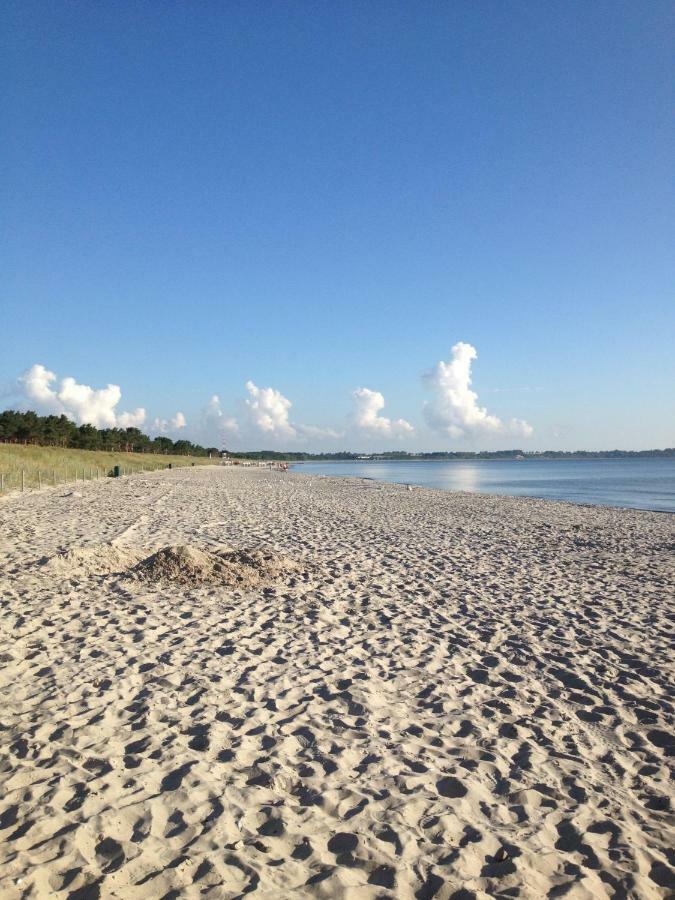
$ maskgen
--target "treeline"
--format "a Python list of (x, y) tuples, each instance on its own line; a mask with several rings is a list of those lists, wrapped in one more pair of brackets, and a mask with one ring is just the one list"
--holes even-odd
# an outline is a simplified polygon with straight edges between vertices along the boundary
[(41, 416), (32, 411), (24, 412), (6, 410), (0, 414), (0, 442), (30, 444), (89, 450), (104, 450), (198, 456), (219, 456), (219, 449), (212, 447), (206, 448), (186, 440), (173, 440), (165, 436), (159, 436), (153, 439), (136, 428), (110, 428), (100, 429), (88, 424), (78, 425), (64, 415)]
[(675, 457), (675, 447), (661, 450), (630, 451), (622, 450), (599, 451), (523, 451), (518, 449), (499, 451), (442, 451), (413, 453), (404, 451), (390, 451), (374, 454), (362, 454), (346, 451), (324, 453), (261, 451), (238, 452), (230, 454), (240, 459), (264, 461), (286, 460), (295, 462), (310, 461), (374, 461), (401, 460), (405, 461), (428, 460), (449, 460), (510, 459), (514, 460), (541, 459), (579, 459), (583, 458), (600, 459), (630, 458), (637, 457)]
[(597, 451), (556, 451), (552, 450), (542, 451), (524, 451), (519, 449), (499, 451), (481, 451), (477, 452), (445, 451), (422, 453), (410, 453), (403, 451), (393, 451), (371, 455), (372, 459), (427, 460), (470, 459), (568, 459), (591, 458), (604, 459), (646, 457), (675, 457), (675, 448), (660, 449), (638, 451), (619, 450)]
[(368, 454), (345, 451), (317, 453), (301, 452), (288, 452), (262, 450), (258, 451), (238, 452), (230, 454), (244, 460), (272, 461), (283, 460), (296, 462), (309, 461), (363, 461), (386, 460), (436, 460), (459, 459), (496, 459), (523, 458), (524, 454), (519, 450), (485, 452), (443, 451), (423, 453), (412, 453), (404, 451), (387, 451), (380, 453)]
[(608, 451), (547, 451), (529, 452), (525, 455), (529, 458), (554, 458), (558, 459), (571, 458), (592, 458), (607, 459), (622, 458), (645, 457), (658, 457), (671, 458), (675, 457), (675, 448), (667, 448), (663, 449), (655, 449), (639, 451), (614, 450)]
[[(198, 456), (217, 456), (221, 453), (216, 447), (203, 447), (186, 440), (175, 441), (165, 436), (151, 438), (136, 428), (113, 428), (99, 429), (90, 424), (78, 425), (64, 415), (41, 416), (32, 411), (24, 412), (7, 410), (0, 413), (0, 442), (30, 444), (90, 450), (106, 450)], [(371, 460), (534, 459), (566, 459), (589, 458), (607, 459), (641, 457), (675, 457), (675, 447), (661, 450), (629, 451), (625, 450), (597, 451), (525, 451), (518, 449), (498, 451), (446, 451), (424, 452), (390, 451), (374, 454), (367, 454), (345, 451), (323, 453), (268, 451), (231, 451), (230, 456), (245, 460), (270, 461), (344, 461)]]
[(325, 453), (293, 452), (272, 451), (266, 450), (261, 450), (257, 451), (228, 451), (228, 455), (235, 458), (243, 460), (264, 461), (290, 461), (294, 462), (311, 461), (330, 461), (355, 460), (359, 458), (357, 454), (346, 451)]

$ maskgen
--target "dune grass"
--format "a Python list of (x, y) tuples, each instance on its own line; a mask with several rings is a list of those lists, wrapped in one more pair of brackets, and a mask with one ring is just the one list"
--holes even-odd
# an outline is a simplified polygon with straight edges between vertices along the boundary
[(210, 460), (206, 457), (198, 457), (106, 451), (93, 451), (29, 445), (0, 444), (0, 492), (22, 490), (22, 471), (23, 475), (23, 489), (30, 490), (72, 482), (106, 477), (116, 465), (120, 466), (123, 475), (165, 468), (170, 464), (174, 467), (217, 463), (219, 460)]

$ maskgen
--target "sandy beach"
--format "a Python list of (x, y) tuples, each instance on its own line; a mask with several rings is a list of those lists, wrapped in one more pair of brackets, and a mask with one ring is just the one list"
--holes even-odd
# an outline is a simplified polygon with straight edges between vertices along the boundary
[(675, 891), (673, 642), (675, 518), (667, 515), (524, 499), (450, 493), (363, 481), (214, 466), (161, 472), (7, 497), (0, 502), (1, 599), (0, 666), (0, 897), (39, 898), (321, 897), (326, 898), (666, 898)]

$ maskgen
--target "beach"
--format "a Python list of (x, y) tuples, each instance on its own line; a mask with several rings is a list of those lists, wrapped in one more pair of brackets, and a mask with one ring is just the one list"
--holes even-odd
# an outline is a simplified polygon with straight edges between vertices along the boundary
[(209, 466), (143, 474), (8, 496), (0, 500), (1, 601), (0, 658), (0, 897), (5, 898), (315, 897), (334, 898), (609, 897), (666, 898), (675, 891), (673, 642), (675, 518), (671, 515), (530, 499), (447, 492), (399, 485), (234, 467)]

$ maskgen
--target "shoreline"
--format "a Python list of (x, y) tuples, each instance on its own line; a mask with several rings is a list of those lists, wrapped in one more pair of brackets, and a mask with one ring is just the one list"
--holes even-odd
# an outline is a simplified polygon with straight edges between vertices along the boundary
[[(354, 475), (332, 475), (321, 473), (313, 474), (296, 470), (295, 466), (312, 465), (324, 465), (322, 462), (290, 463), (290, 473), (303, 475), (316, 478), (349, 479), (368, 481), (380, 484), (400, 485), (405, 487), (409, 485), (416, 490), (424, 490), (439, 491), (443, 493), (462, 494), (471, 496), (500, 497), (514, 499), (527, 499), (550, 503), (562, 503), (584, 507), (658, 513), (669, 515), (675, 514), (675, 510), (632, 506), (625, 506), (617, 504), (601, 503), (552, 497), (535, 496), (530, 494), (503, 494), (486, 491), (469, 491), (452, 488), (444, 488), (403, 481), (392, 481), (374, 477)], [(467, 460), (451, 460), (447, 461), (423, 460), (415, 460), (414, 462), (424, 463), (467, 462)], [(344, 461), (348, 464), (363, 465), (357, 461)], [(502, 462), (494, 460), (481, 460), (481, 462)], [(607, 460), (590, 460), (590, 462), (603, 461)], [(396, 460), (392, 462), (408, 462)]]
[(487, 500), (497, 500), (501, 499), (525, 501), (532, 501), (538, 504), (552, 504), (608, 511), (629, 512), (669, 515), (675, 514), (669, 510), (649, 509), (638, 507), (612, 505), (534, 496), (521, 494), (502, 494), (479, 491), (468, 491), (439, 488), (416, 484), (411, 482), (387, 481), (372, 477), (344, 475), (327, 475), (323, 474), (311, 475), (307, 473), (295, 472), (291, 469), (291, 474), (312, 478), (328, 479), (332, 481), (346, 481), (363, 482), (405, 488), (409, 487), (414, 491), (428, 491), (433, 493), (448, 494), (459, 496), (483, 498)]
[[(138, 898), (163, 895), (237, 897), (247, 890), (263, 897), (395, 898), (514, 895), (534, 900), (553, 891), (573, 897), (610, 897), (617, 889), (642, 898), (666, 898), (675, 884), (675, 869), (668, 855), (675, 831), (673, 784), (667, 780), (675, 712), (672, 707), (673, 521), (651, 511), (405, 486), (350, 477), (203, 465), (87, 484), (87, 491), (58, 490), (8, 496), (0, 508), (4, 629), (0, 633), (0, 686), (5, 742), (0, 778), (0, 893), (9, 900), (98, 890), (101, 897)], [(264, 547), (269, 559), (253, 580), (224, 582), (214, 553)], [(148, 555), (176, 545), (188, 548), (154, 581)]]
[[(364, 482), (374, 484), (386, 485), (419, 491), (498, 500), (498, 499), (535, 501), (537, 503), (552, 504), (602, 510), (660, 514), (668, 516), (675, 515), (675, 511), (640, 507), (624, 506), (568, 500), (550, 497), (541, 497), (523, 494), (503, 494), (480, 491), (469, 491), (434, 487), (401, 481), (390, 481), (373, 477), (353, 475), (327, 475), (322, 473), (314, 475), (305, 472), (295, 471), (293, 467), (303, 463), (290, 463), (291, 467), (285, 475), (299, 475), (307, 478), (326, 479), (337, 482), (346, 481)], [(14, 499), (22, 496), (39, 495), (44, 492), (64, 490), (72, 487), (72, 493), (97, 483), (96, 479), (84, 481), (53, 485), (45, 484), (39, 489), (31, 486), (24, 491), (19, 489), (7, 490), (0, 494), (0, 501)], [(135, 472), (120, 477), (126, 478), (147, 477), (157, 472), (167, 471), (158, 468), (155, 472), (148, 471), (140, 473)], [(203, 468), (215, 469), (230, 468), (218, 465), (200, 464)], [(98, 481), (108, 481), (108, 477)], [(259, 469), (266, 472), (265, 466)], [(284, 477), (283, 473), (279, 473), (280, 477)]]

